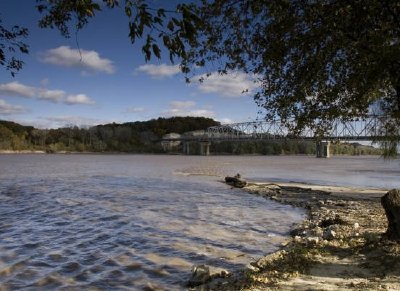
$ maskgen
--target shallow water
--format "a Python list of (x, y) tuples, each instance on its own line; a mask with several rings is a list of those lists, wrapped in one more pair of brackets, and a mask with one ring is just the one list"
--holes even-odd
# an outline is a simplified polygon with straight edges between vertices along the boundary
[(376, 157), (370, 157), (319, 159), (308, 157), (225, 156), (220, 157), (128, 155), (0, 155), (0, 289), (21, 289), (76, 290), (89, 289), (112, 290), (141, 290), (146, 287), (157, 287), (170, 290), (184, 289), (193, 265), (206, 264), (234, 271), (239, 269), (253, 259), (276, 250), (284, 239), (293, 223), (301, 220), (305, 216), (303, 211), (233, 189), (220, 182), (224, 176), (240, 173), (248, 179), (264, 181), (291, 181), (321, 184), (384, 188), (400, 187), (400, 161), (386, 162)]
[(105, 290), (140, 290), (146, 287), (159, 287), (172, 290), (183, 289), (193, 265), (204, 264), (220, 267), (233, 271), (240, 269), (251, 260), (278, 248), (293, 224), (304, 217), (303, 211), (233, 189), (220, 182), (222, 176), (241, 170), (248, 171), (252, 168), (246, 158), (125, 155), (0, 155), (0, 289), (18, 289), (79, 290), (91, 288)]
[(310, 156), (236, 156), (230, 157), (218, 157), (216, 160), (223, 165), (223, 172), (239, 172), (245, 177), (257, 181), (298, 182), (322, 185), (342, 186), (365, 187), (388, 189), (393, 188), (400, 188), (400, 160), (385, 160), (377, 156), (337, 156), (327, 159)]

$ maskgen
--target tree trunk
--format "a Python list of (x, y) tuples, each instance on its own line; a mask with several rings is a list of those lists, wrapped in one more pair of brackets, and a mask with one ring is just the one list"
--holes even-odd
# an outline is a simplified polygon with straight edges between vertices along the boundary
[(400, 190), (394, 189), (386, 193), (381, 199), (381, 204), (385, 210), (388, 221), (388, 228), (386, 232), (387, 237), (392, 240), (400, 241)]

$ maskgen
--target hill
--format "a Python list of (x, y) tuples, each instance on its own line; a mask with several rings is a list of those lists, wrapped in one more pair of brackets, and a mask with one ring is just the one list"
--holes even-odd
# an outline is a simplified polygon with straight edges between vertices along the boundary
[(69, 127), (54, 129), (37, 129), (31, 126), (25, 126), (9, 121), (0, 120), (0, 150), (43, 150), (47, 152), (72, 151), (85, 152), (105, 152), (103, 151), (117, 152), (154, 153), (163, 151), (160, 144), (154, 143), (164, 135), (171, 132), (182, 133), (187, 131), (200, 130), (212, 126), (219, 125), (219, 122), (209, 118), (197, 117), (173, 117), (169, 118), (160, 118), (142, 122), (132, 122), (120, 124), (114, 123), (94, 126), (87, 129), (75, 127)]

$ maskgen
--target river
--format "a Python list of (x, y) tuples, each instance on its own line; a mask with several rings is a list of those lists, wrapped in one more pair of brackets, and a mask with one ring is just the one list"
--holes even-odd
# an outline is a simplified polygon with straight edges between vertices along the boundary
[(205, 264), (233, 271), (238, 270), (250, 261), (279, 248), (293, 224), (304, 218), (304, 211), (248, 194), (238, 189), (231, 189), (221, 182), (224, 176), (240, 173), (246, 178), (257, 181), (291, 181), (322, 184), (385, 188), (400, 187), (400, 161), (386, 162), (375, 157), (318, 159), (311, 157), (220, 156), (88, 155), (28, 155), (0, 155), (0, 289), (15, 289), (82, 290), (86, 289), (115, 290), (142, 290), (147, 287), (174, 290), (184, 289), (193, 265)]

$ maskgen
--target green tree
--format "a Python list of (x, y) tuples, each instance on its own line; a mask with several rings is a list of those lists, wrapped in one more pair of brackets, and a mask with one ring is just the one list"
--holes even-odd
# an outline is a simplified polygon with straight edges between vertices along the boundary
[(205, 63), (218, 59), (226, 60), (219, 68), (222, 73), (239, 69), (253, 74), (260, 83), (260, 88), (255, 97), (256, 102), (267, 110), (267, 117), (272, 118), (280, 117), (296, 130), (301, 130), (307, 126), (317, 129), (329, 128), (331, 120), (337, 118), (347, 119), (367, 115), (373, 106), (379, 103), (380, 109), (398, 120), (400, 116), (400, 2), (387, 0), (365, 0), (343, 1), (326, 0), (308, 1), (301, 0), (281, 1), (239, 1), (216, 0), (200, 8), (201, 19), (208, 19), (202, 28), (202, 36), (190, 53), (186, 64)]
[[(161, 56), (161, 45), (166, 48), (172, 60), (179, 58), (183, 72), (187, 73), (194, 67), (205, 66), (211, 63), (220, 64), (217, 71), (222, 74), (234, 70), (242, 70), (253, 75), (259, 85), (259, 89), (255, 94), (255, 100), (259, 106), (266, 109), (266, 118), (271, 119), (281, 118), (296, 134), (309, 126), (319, 135), (331, 127), (333, 118), (350, 119), (367, 115), (373, 110), (390, 118), (382, 121), (382, 130), (390, 138), (386, 148), (393, 149), (399, 140), (400, 110), (400, 2), (391, 0), (355, 0), (351, 1), (321, 0), (310, 1), (300, 0), (275, 1), (257, 0), (204, 0), (189, 4), (184, 0), (171, 10), (150, 6), (146, 0), (102, 0), (108, 8), (122, 7), (127, 17), (130, 32), (129, 37), (132, 42), (143, 39), (142, 51), (146, 60)], [(62, 35), (69, 37), (71, 29), (82, 29), (94, 15), (102, 10), (97, 0), (37, 0), (37, 8), (42, 14), (39, 26), (59, 29)], [(27, 46), (20, 46), (24, 53)], [(25, 36), (26, 32), (22, 32), (19, 36)]]
[(0, 123), (0, 149), (2, 149), (7, 150), (11, 148), (11, 141), (14, 136), (13, 132), (8, 128)]
[(12, 76), (15, 76), (16, 72), (20, 70), (23, 66), (23, 62), (20, 58), (20, 54), (28, 54), (29, 47), (24, 41), (28, 34), (28, 29), (17, 25), (13, 26), (10, 28), (3, 25), (1, 18), (0, 19), (0, 65), (10, 72)]

